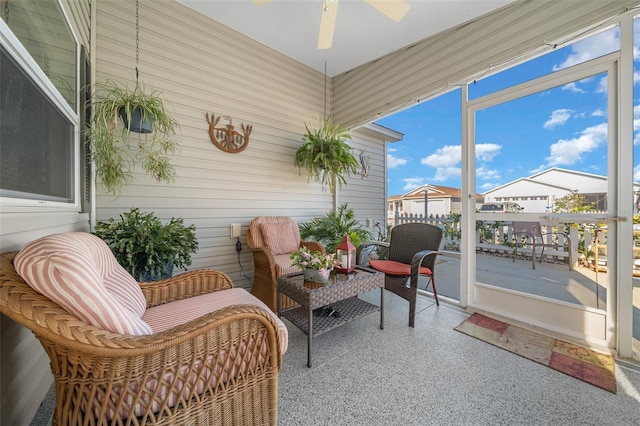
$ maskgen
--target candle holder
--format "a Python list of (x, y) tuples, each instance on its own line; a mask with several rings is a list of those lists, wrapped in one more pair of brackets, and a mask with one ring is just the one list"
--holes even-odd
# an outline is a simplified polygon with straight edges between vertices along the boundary
[(349, 273), (355, 270), (356, 262), (356, 247), (352, 244), (350, 239), (348, 235), (345, 235), (341, 243), (337, 246), (336, 251), (336, 259), (338, 264), (335, 268), (337, 272), (344, 273)]

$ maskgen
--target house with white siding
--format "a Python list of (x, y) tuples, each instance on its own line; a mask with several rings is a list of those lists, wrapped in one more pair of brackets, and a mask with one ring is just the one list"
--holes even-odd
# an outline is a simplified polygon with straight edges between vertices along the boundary
[[(330, 75), (266, 45), (261, 37), (244, 34), (176, 0), (140, 0), (139, 33), (136, 27), (136, 2), (107, 0), (13, 0), (4, 2), (0, 27), (0, 74), (11, 63), (22, 86), (3, 79), (0, 94), (3, 108), (46, 108), (65, 125), (64, 139), (54, 140), (61, 132), (52, 131), (32, 142), (24, 137), (33, 126), (50, 126), (53, 120), (11, 121), (7, 111), (1, 110), (0, 154), (2, 161), (21, 164), (11, 176), (0, 170), (0, 252), (16, 251), (36, 238), (58, 232), (91, 231), (97, 221), (115, 217), (133, 207), (156, 213), (164, 221), (176, 216), (195, 226), (200, 249), (193, 257), (192, 269), (211, 268), (226, 272), (238, 287), (251, 288), (253, 261), (251, 251), (246, 249), (246, 230), (253, 217), (284, 215), (302, 222), (318, 217), (347, 201), (361, 224), (383, 222), (387, 217), (387, 142), (402, 140), (402, 133), (374, 124), (378, 118), (458, 88), (485, 76), (568, 43), (574, 35), (586, 36), (617, 24), (622, 32), (620, 49), (596, 64), (616, 73), (618, 85), (608, 91), (619, 95), (611, 125), (621, 132), (611, 141), (618, 149), (621, 174), (632, 167), (625, 162), (633, 139), (633, 82), (631, 30), (637, 0), (593, 1), (504, 1), (499, 8), (338, 73)], [(178, 178), (171, 184), (159, 184), (138, 165), (133, 168), (134, 180), (115, 195), (106, 191), (92, 173), (89, 153), (84, 148), (86, 84), (112, 79), (134, 86), (138, 67), (142, 84), (161, 91), (179, 125), (177, 137), (182, 149), (172, 157)], [(53, 381), (47, 356), (32, 333), (0, 314), (0, 425), (28, 425)], [(351, 131), (350, 145), (356, 153), (366, 152), (370, 159), (366, 172), (351, 177), (335, 196), (294, 168), (294, 155), (305, 131), (305, 124), (313, 125), (323, 112)], [(558, 317), (536, 310), (519, 310), (519, 321), (547, 330), (570, 333), (579, 341), (597, 341), (624, 356), (632, 357), (628, 306), (610, 305), (607, 312), (599, 312), (598, 335), (589, 336), (580, 322), (578, 331), (547, 322)], [(459, 210), (473, 221), (473, 180), (466, 176), (472, 156), (468, 135), (463, 132), (463, 180), (458, 194), (436, 186), (427, 186), (429, 214)], [(237, 155), (217, 149), (209, 139), (206, 113), (227, 116), (239, 127), (241, 123), (253, 126), (249, 146)], [(556, 177), (550, 172), (488, 194), (486, 201), (529, 193), (538, 197), (552, 197), (576, 188), (572, 180)], [(482, 288), (464, 277), (460, 285), (466, 287), (459, 305), (511, 317), (516, 315), (502, 298), (482, 297)], [(630, 300), (631, 285), (622, 276), (607, 303)], [(228, 236), (232, 223), (241, 223), (243, 251), (237, 256), (235, 239)], [(420, 211), (420, 189), (406, 194), (412, 201), (402, 208)], [(624, 203), (630, 188), (618, 181), (612, 189)], [(475, 252), (471, 245), (461, 247), (463, 265)], [(600, 182), (594, 178), (584, 190), (599, 194)], [(223, 2), (243, 8), (253, 2)], [(463, 224), (464, 233), (474, 229), (473, 222)], [(547, 206), (548, 200), (527, 200)], [(358, 49), (367, 49), (365, 40)]]
[[(607, 177), (605, 176), (553, 167), (525, 178), (521, 178), (497, 187), (483, 193), (486, 202), (515, 202), (523, 208), (522, 212), (553, 212), (555, 205), (555, 200), (573, 194), (579, 194), (585, 197), (585, 202), (593, 204), (595, 211), (607, 211)], [(640, 189), (640, 184), (633, 184), (633, 193), (629, 196), (633, 198)]]

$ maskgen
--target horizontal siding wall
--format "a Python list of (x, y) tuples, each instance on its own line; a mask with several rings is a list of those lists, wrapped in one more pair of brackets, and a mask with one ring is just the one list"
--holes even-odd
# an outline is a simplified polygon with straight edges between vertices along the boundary
[[(351, 144), (356, 159), (360, 161), (359, 155), (364, 150), (370, 157), (369, 175), (365, 177), (360, 174), (347, 178), (347, 185), (338, 190), (337, 201), (338, 206), (345, 203), (356, 212), (356, 217), (363, 226), (367, 226), (367, 219), (371, 219), (374, 223), (379, 222), (383, 228), (386, 221), (386, 172), (385, 143), (384, 139), (373, 140), (363, 132), (356, 129), (351, 132)], [(378, 232), (375, 227), (366, 228), (376, 237)]]
[(549, 45), (571, 39), (572, 34), (580, 34), (591, 26), (624, 12), (627, 8), (640, 3), (632, 0), (614, 1), (584, 0), (580, 1), (535, 1), (530, 0), (513, 3), (489, 15), (457, 28), (447, 31), (342, 74), (334, 78), (334, 114), (336, 121), (346, 126), (357, 126), (393, 112), (408, 108), (423, 100), (445, 93), (484, 75), (495, 72), (514, 59), (540, 54), (551, 49)]
[[(333, 208), (333, 196), (294, 167), (294, 152), (301, 144), (305, 122), (313, 127), (324, 108), (324, 75), (197, 13), (175, 1), (144, 1), (140, 2), (139, 60), (140, 80), (145, 87), (161, 91), (180, 126), (177, 138), (183, 148), (174, 158), (178, 178), (172, 184), (159, 184), (136, 168), (134, 182), (124, 188), (118, 197), (106, 193), (98, 182), (96, 204), (98, 221), (114, 217), (133, 207), (154, 212), (164, 220), (179, 216), (188, 224), (196, 224), (199, 249), (190, 268), (215, 268), (229, 274), (236, 286), (250, 287), (252, 283), (253, 256), (246, 245), (246, 229), (255, 216), (289, 215), (301, 223), (322, 215)], [(134, 85), (135, 78), (135, 2), (98, 1), (97, 6), (97, 80), (111, 78)], [(237, 129), (242, 123), (254, 126), (248, 146), (242, 153), (232, 154), (221, 151), (209, 139), (206, 113), (231, 117)], [(376, 191), (353, 191), (348, 194), (357, 198), (354, 203), (365, 210), (357, 215), (365, 218), (384, 207), (383, 181), (371, 179), (362, 182), (359, 177), (352, 182), (357, 189), (369, 185)], [(366, 136), (353, 142), (355, 148), (366, 146), (368, 151), (382, 157), (384, 143)], [(231, 223), (241, 223), (243, 249), (238, 259), (234, 240), (229, 237)], [(227, 121), (222, 118), (217, 127), (226, 126)], [(382, 158), (373, 160), (382, 169)]]

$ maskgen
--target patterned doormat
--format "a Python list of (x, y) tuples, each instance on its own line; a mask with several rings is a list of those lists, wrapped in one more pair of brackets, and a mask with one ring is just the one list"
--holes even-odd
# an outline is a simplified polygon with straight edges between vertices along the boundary
[(600, 353), (584, 347), (537, 333), (475, 313), (454, 329), (463, 333), (544, 365), (616, 394), (615, 365), (613, 356)]

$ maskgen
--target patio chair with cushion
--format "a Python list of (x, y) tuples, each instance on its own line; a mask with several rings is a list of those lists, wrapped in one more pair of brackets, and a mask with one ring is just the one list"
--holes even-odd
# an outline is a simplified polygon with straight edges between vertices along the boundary
[(287, 347), (287, 330), (283, 323), (261, 302), (243, 289), (236, 288), (225, 274), (212, 270), (194, 270), (161, 281), (138, 283), (120, 266), (104, 241), (89, 233), (76, 232), (50, 235), (30, 243), (19, 252), (0, 254), (0, 312), (33, 331), (48, 355), (55, 384), (56, 402), (53, 424), (277, 424), (277, 387), (282, 355)]
[[(254, 218), (250, 223), (247, 233), (247, 245), (252, 250), (254, 259), (254, 279), (252, 293), (274, 311), (277, 309), (276, 296), (277, 277), (291, 273), (298, 272), (299, 268), (293, 266), (290, 257), (291, 253), (305, 246), (311, 251), (319, 251), (325, 254), (325, 250), (321, 243), (301, 241), (298, 224), (291, 217), (275, 216)], [(281, 301), (281, 308), (285, 309), (297, 305), (293, 300), (283, 295)]]
[(377, 241), (365, 242), (359, 246), (357, 256), (359, 264), (363, 250), (371, 246), (380, 246), (388, 248), (388, 259), (369, 259), (369, 266), (377, 270), (385, 273), (385, 288), (409, 302), (409, 326), (413, 328), (415, 320), (418, 285), (418, 279), (420, 275), (428, 277), (427, 284), (425, 290), (431, 285), (435, 302), (439, 306), (435, 281), (435, 270), (436, 260), (442, 239), (442, 231), (439, 227), (424, 223), (407, 223), (392, 227), (389, 243)]
[(560, 238), (567, 241), (569, 248), (568, 254), (569, 270), (572, 271), (572, 250), (570, 236), (563, 232), (543, 233), (539, 222), (512, 221), (513, 233), (516, 240), (513, 252), (513, 263), (517, 256), (518, 246), (524, 243), (518, 239), (524, 238), (524, 242), (528, 243), (531, 249), (532, 265), (532, 269), (535, 269), (536, 248), (539, 247), (541, 248), (539, 259), (539, 263), (541, 263), (544, 255), (545, 246), (551, 248), (558, 250), (560, 246)]

